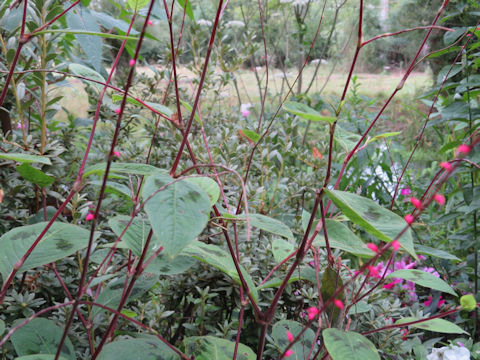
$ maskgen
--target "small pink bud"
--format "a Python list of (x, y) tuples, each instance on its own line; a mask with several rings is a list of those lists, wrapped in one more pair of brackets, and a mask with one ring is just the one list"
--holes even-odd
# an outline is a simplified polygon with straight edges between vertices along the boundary
[(136, 60), (135, 59), (131, 59), (129, 62), (130, 67), (131, 66), (134, 66), (136, 62)]
[(442, 162), (440, 163), (440, 167), (441, 167), (446, 170), (448, 171), (452, 171), (452, 165), (448, 162)]
[(473, 35), (470, 33), (465, 36), (470, 37)]
[(148, 20), (147, 23), (149, 26), (153, 26), (153, 22), (150, 20)]
[(90, 221), (94, 219), (95, 218), (94, 214), (90, 212), (90, 213), (87, 214), (86, 219), (88, 221)]
[(420, 200), (416, 198), (412, 197), (411, 199), (410, 197), (410, 201), (417, 209), (421, 209), (422, 208), (422, 204)]
[(293, 355), (294, 352), (291, 350), (287, 350), (285, 353), (285, 357), (291, 357), (289, 356)]
[(372, 243), (368, 243), (367, 246), (370, 250), (376, 253), (378, 252), (378, 248), (376, 244)]
[(120, 114), (121, 110), (120, 108), (116, 108), (114, 111), (116, 112), (114, 113)]
[(459, 146), (457, 150), (459, 154), (460, 153), (468, 154), (471, 150), (470, 146), (466, 145), (467, 144), (463, 144)]
[(311, 307), (307, 309), (308, 317), (311, 321), (312, 320), (316, 317), (319, 312), (317, 308), (313, 307)]
[(293, 334), (291, 332), (287, 331), (286, 334), (287, 334), (287, 338), (289, 342), (292, 342), (294, 338)]
[(413, 223), (414, 219), (414, 217), (410, 214), (406, 214), (404, 218), (407, 223), (407, 224), (411, 225)]
[(344, 305), (342, 301), (338, 299), (334, 299), (333, 304), (334, 302), (334, 304), (337, 308), (342, 309), (344, 308)]
[(392, 242), (392, 248), (396, 251), (398, 251), (401, 246), (402, 245), (398, 242), (400, 241), (395, 240), (393, 241)]
[(115, 151), (113, 152), (114, 156), (115, 156), (119, 158), (121, 157), (121, 152), (117, 151)]
[(445, 198), (442, 194), (438, 194), (438, 193), (434, 195), (434, 200), (440, 205), (444, 205), (445, 203)]

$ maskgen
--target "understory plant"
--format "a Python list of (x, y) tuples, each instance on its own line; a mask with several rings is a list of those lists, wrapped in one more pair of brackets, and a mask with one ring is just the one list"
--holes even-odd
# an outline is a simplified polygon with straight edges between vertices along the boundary
[[(347, 2), (334, 2), (332, 27), (322, 32), (326, 2), (303, 1), (255, 2), (245, 9), (234, 1), (209, 2), (138, 0), (99, 5), (89, 1), (7, 0), (0, 5), (0, 127), (0, 346), (2, 359), (280, 359), (403, 359), (480, 358), (478, 323), (478, 238), (477, 211), (480, 206), (479, 175), (479, 23), (453, 29), (441, 25), (467, 8), (445, 0), (425, 25), (365, 38), (364, 10), (369, 1), (355, 1), (353, 45), (340, 94), (328, 96), (310, 89), (319, 69), (317, 65), (310, 80), (304, 73), (313, 51), (328, 54), (340, 11)], [(425, 33), (400, 79), (385, 100), (361, 95), (362, 81), (356, 75), (356, 66), (365, 48), (378, 39), (398, 37), (413, 31)], [(280, 90), (272, 77), (271, 46), (276, 49), (272, 9), (295, 13), (299, 54), (294, 83), (289, 82), (284, 63)], [(441, 69), (428, 93), (402, 100), (410, 107), (407, 130), (389, 109), (419, 64), (447, 54), (455, 59)], [(241, 71), (254, 64), (255, 90), (241, 91)], [(443, 32), (444, 48), (432, 49), (425, 46), (433, 32)], [(319, 13), (308, 25), (311, 42), (305, 45), (307, 15), (312, 8)], [(145, 57), (159, 47), (157, 64), (149, 64)], [(416, 132), (413, 139), (402, 134)]]

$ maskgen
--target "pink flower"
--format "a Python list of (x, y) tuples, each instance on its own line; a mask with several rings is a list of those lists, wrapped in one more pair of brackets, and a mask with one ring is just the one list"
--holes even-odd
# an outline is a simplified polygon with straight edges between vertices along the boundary
[(438, 193), (434, 195), (434, 200), (440, 205), (444, 205), (445, 203), (445, 198), (442, 194), (438, 194)]
[(291, 357), (289, 356), (293, 355), (293, 351), (291, 350), (287, 350), (285, 353), (285, 357)]
[(131, 66), (134, 66), (136, 62), (136, 60), (135, 59), (131, 59), (129, 62), (130, 67)]
[(448, 162), (442, 162), (440, 163), (440, 167), (441, 167), (446, 170), (448, 171), (452, 171), (452, 165)]
[(403, 333), (402, 340), (406, 341), (408, 336), (409, 331), (407, 330), (409, 329), (403, 329), (402, 332)]
[(95, 217), (93, 213), (89, 212), (86, 217), (86, 220), (89, 221), (93, 220)]
[(376, 244), (372, 243), (368, 243), (367, 246), (370, 250), (376, 253), (378, 252), (378, 248)]
[(342, 301), (338, 299), (334, 299), (334, 301), (333, 302), (336, 307), (340, 309), (344, 309), (344, 305)]
[(411, 199), (410, 197), (410, 201), (417, 209), (421, 209), (422, 208), (422, 204), (420, 200), (414, 197), (412, 197)]
[(114, 156), (115, 156), (119, 158), (121, 157), (121, 152), (117, 151), (115, 151), (113, 152)]
[(150, 20), (148, 20), (147, 23), (149, 26), (153, 26), (153, 22)]
[(370, 276), (377, 278), (380, 278), (380, 276), (376, 267), (370, 265), (369, 267), (368, 265), (369, 275)]
[(396, 251), (398, 251), (401, 246), (402, 245), (398, 242), (400, 241), (395, 240), (393, 241), (392, 242), (392, 248)]
[(401, 190), (401, 195), (407, 196), (410, 195), (411, 191), (409, 187), (407, 185), (407, 187)]
[(246, 110), (242, 110), (241, 113), (243, 117), (248, 117), (250, 115), (250, 111), (248, 109)]
[(424, 304), (425, 307), (429, 307), (431, 304), (433, 298), (431, 297), (433, 296), (429, 296), (428, 298), (429, 299), (425, 301)]
[(120, 114), (121, 110), (120, 108), (117, 108), (114, 110), (116, 114)]
[(311, 321), (312, 320), (316, 317), (319, 312), (317, 308), (313, 307), (311, 307), (307, 309), (308, 317)]
[(465, 144), (462, 144), (461, 146), (460, 144), (457, 150), (459, 154), (460, 153), (468, 154), (471, 150), (470, 146)]
[(414, 217), (410, 214), (406, 214), (404, 218), (407, 223), (407, 224), (411, 225), (413, 223), (414, 219)]
[(383, 285), (383, 288), (387, 289), (391, 289), (398, 283), (402, 282), (402, 279), (397, 278), (395, 279), (391, 282), (387, 284)]
[(288, 331), (286, 333), (288, 341), (291, 342), (293, 341), (294, 337), (292, 333)]
[(468, 37), (471, 37), (473, 35), (469, 33), (470, 34), (465, 35)]

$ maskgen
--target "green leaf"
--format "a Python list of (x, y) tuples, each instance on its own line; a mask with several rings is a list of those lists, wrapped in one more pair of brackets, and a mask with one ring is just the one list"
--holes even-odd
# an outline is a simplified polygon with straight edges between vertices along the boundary
[(283, 106), (284, 110), (293, 114), (301, 117), (308, 120), (317, 121), (322, 121), (330, 123), (334, 123), (337, 119), (336, 117), (328, 116), (324, 116), (318, 112), (307, 105), (297, 102), (291, 101), (287, 101)]
[(438, 74), (437, 79), (437, 85), (441, 84), (442, 82), (447, 80), (459, 73), (463, 69), (463, 65), (456, 64), (452, 66), (448, 65), (442, 68)]
[[(226, 252), (219, 247), (215, 245), (206, 244), (199, 241), (192, 243), (183, 250), (182, 254), (191, 256), (216, 268), (229, 276), (232, 280), (238, 284), (241, 284), (240, 279), (230, 254)], [(255, 302), (258, 302), (258, 293), (254, 283), (250, 276), (240, 264), (240, 268), (244, 278), (251, 292), (252, 297)]]
[[(203, 336), (199, 337), (193, 337), (185, 338), (184, 342), (186, 355), (191, 356), (197, 360), (231, 360), (233, 357), (235, 346), (235, 342), (211, 336)], [(255, 353), (247, 346), (240, 343), (238, 349), (237, 360), (252, 360), (256, 359)]]
[[(256, 289), (261, 290), (269, 288), (278, 288), (283, 283), (284, 279), (282, 278), (272, 278), (263, 284), (258, 286)], [(309, 280), (301, 276), (292, 275), (289, 279), (287, 283), (289, 284), (300, 280)]]
[[(336, 220), (327, 219), (325, 220), (329, 242), (331, 248), (337, 248), (350, 253), (363, 257), (372, 257), (374, 254), (367, 247), (360, 238), (355, 235), (347, 226)], [(317, 247), (320, 246), (325, 247), (326, 245), (323, 230), (323, 228), (316, 237), (313, 244)], [(302, 216), (302, 222), (303, 230), (306, 231), (311, 214), (307, 211), (303, 209)], [(315, 220), (309, 235), (311, 237), (313, 234), (318, 220)]]
[(113, 39), (122, 40), (139, 40), (138, 37), (114, 34), (110, 33), (99, 32), (84, 30), (62, 29), (47, 29), (33, 33), (33, 37), (41, 34), (52, 33), (80, 35), (93, 36)]
[(51, 165), (51, 162), (49, 158), (44, 156), (31, 155), (27, 154), (19, 153), (0, 153), (0, 159), (14, 160), (15, 161), (23, 163), (40, 163), (48, 165)]
[(386, 138), (395, 136), (401, 134), (401, 132), (389, 132), (385, 133), (379, 134), (370, 139), (367, 140), (365, 144), (368, 144), (377, 140)]
[(337, 125), (335, 130), (334, 139), (338, 144), (344, 148), (346, 152), (350, 152), (355, 146), (361, 138), (361, 136), (355, 133), (348, 131)]
[[(34, 355), (27, 355), (19, 357), (16, 357), (15, 360), (55, 360), (55, 354), (36, 354)], [(67, 360), (65, 357), (61, 356), (59, 356), (58, 360)]]
[[(381, 240), (387, 242), (392, 242), (407, 225), (404, 219), (392, 212), (382, 207), (370, 199), (351, 193), (335, 190), (328, 190), (324, 190), (332, 201), (342, 212), (346, 216), (354, 223), (362, 227), (369, 233), (375, 236)], [(413, 240), (409, 227), (402, 236), (398, 240), (404, 249), (411, 254), (414, 258), (418, 260), (417, 256), (414, 249)]]
[[(287, 330), (295, 337), (300, 333), (303, 328), (303, 325), (295, 321), (289, 320), (281, 320), (273, 325), (272, 335), (275, 345), (282, 353), (289, 343), (287, 336)], [(306, 359), (313, 344), (315, 339), (315, 334), (312, 329), (307, 329), (298, 341), (290, 348), (294, 353), (287, 359), (292, 360), (302, 360)]]
[[(21, 356), (35, 354), (56, 354), (58, 346), (62, 337), (63, 332), (63, 328), (59, 326), (52, 321), (44, 318), (36, 318), (20, 328), (12, 334), (11, 339), (13, 345), (18, 355)], [(74, 348), (70, 340), (67, 335), (62, 349), (61, 354), (65, 359), (72, 360), (76, 359)], [(17, 325), (25, 319), (19, 319), (13, 323), (13, 328)]]
[[(460, 299), (460, 303), (462, 308), (467, 311), (473, 311), (477, 306), (476, 300), (473, 294), (466, 294), (468, 295), (463, 295)], [(1, 330), (0, 333), (1, 335)]]
[[(440, 333), (462, 333), (469, 334), (455, 324), (443, 319), (437, 318), (433, 319), (407, 326)], [(395, 324), (402, 324), (414, 321), (421, 320), (414, 317), (406, 317), (396, 321)]]
[(362, 335), (355, 332), (346, 332), (333, 328), (329, 328), (324, 330), (323, 331), (323, 337), (325, 345), (332, 360), (381, 360), (377, 350), (371, 341)]
[(285, 240), (281, 239), (275, 239), (272, 244), (272, 251), (276, 262), (279, 263), (289, 256), (293, 251), (294, 249), (294, 245)]
[[(249, 214), (250, 226), (255, 227), (264, 231), (278, 235), (286, 238), (289, 240), (294, 241), (294, 236), (289, 227), (280, 221), (261, 214)], [(246, 221), (245, 215), (241, 216), (237, 216), (237, 220)]]
[(394, 272), (388, 275), (387, 278), (399, 278), (410, 281), (418, 285), (440, 291), (448, 293), (452, 295), (457, 296), (454, 290), (443, 280), (430, 273), (416, 269), (402, 269)]
[[(145, 200), (151, 195), (157, 192), (145, 205), (145, 210), (152, 225), (152, 228), (160, 243), (168, 254), (174, 257), (184, 248), (190, 243), (193, 242), (206, 226), (209, 216), (209, 212), (211, 207), (209, 198), (203, 189), (189, 181), (185, 180), (177, 181), (173, 183), (174, 179), (167, 175), (157, 173), (148, 177), (145, 183), (142, 195)], [(156, 192), (164, 186), (166, 186), (162, 191)]]
[(194, 21), (194, 16), (190, 1), (191, 0), (177, 0), (178, 4), (182, 7), (189, 18)]
[(54, 177), (46, 175), (45, 173), (40, 170), (33, 167), (26, 163), (24, 163), (16, 168), (19, 173), (24, 179), (33, 183), (43, 188), (44, 188), (50, 185), (55, 181)]
[[(136, 99), (128, 95), (126, 101), (131, 104), (138, 106), (141, 106), (146, 107), (147, 104), (150, 108), (151, 108), (169, 117), (174, 113), (169, 109), (169, 108), (163, 105), (147, 101), (145, 101), (142, 103)], [(122, 101), (124, 95), (114, 94), (112, 96), (112, 102), (115, 103), (119, 101)]]
[(5, 323), (1, 318), (0, 321), (0, 336), (3, 335), (3, 334), (5, 330)]
[(255, 143), (257, 143), (260, 139), (261, 136), (257, 133), (254, 131), (247, 129), (243, 129), (242, 131), (245, 136), (249, 139)]
[[(192, 110), (192, 106), (190, 105), (186, 102), (180, 99), (180, 102), (191, 114)], [(198, 112), (195, 112), (194, 118), (199, 124), (203, 126), (202, 120), (201, 119), (198, 114)]]
[(145, 6), (149, 4), (150, 0), (127, 0), (127, 4), (128, 4), (130, 8), (136, 12), (145, 7)]
[[(179, 255), (174, 259), (164, 253), (160, 252), (157, 257), (150, 262), (146, 269), (148, 272), (160, 275), (174, 275), (182, 273), (189, 269), (196, 261), (189, 256)], [(122, 237), (122, 241), (118, 245), (124, 245), (133, 252), (136, 256), (140, 256), (142, 252), (150, 230), (150, 224), (147, 219), (136, 216)], [(129, 216), (120, 215), (109, 220), (109, 224), (117, 237), (121, 235), (126, 226), (130, 220)], [(159, 242), (154, 234), (146, 256), (147, 261), (159, 247)]]
[[(125, 163), (113, 162), (110, 167), (110, 174), (118, 174), (116, 173), (125, 174), (131, 174), (147, 176), (157, 173), (166, 173), (166, 171), (155, 167), (151, 165), (138, 163)], [(83, 179), (93, 174), (100, 175), (104, 175), (106, 167), (106, 163), (99, 163), (94, 165), (87, 168), (83, 175)]]
[(201, 188), (206, 192), (209, 197), (211, 206), (215, 205), (219, 198), (220, 194), (220, 189), (217, 182), (211, 178), (204, 176), (206, 177), (201, 176), (203, 177), (192, 177), (185, 179), (188, 181), (194, 184), (195, 184)]
[[(330, 300), (337, 289), (343, 287), (343, 280), (335, 270), (328, 264), (324, 271), (323, 275), (321, 279), (321, 292), (323, 301), (326, 302)], [(329, 318), (332, 325), (335, 326), (337, 325), (337, 321), (340, 315), (341, 311), (332, 303), (326, 308), (326, 312)], [(335, 297), (343, 302), (344, 302), (345, 296), (343, 291)]]
[(180, 360), (180, 356), (171, 349), (156, 337), (154, 336), (143, 335), (142, 337), (134, 339), (119, 340), (108, 343), (103, 349), (97, 358), (99, 360), (131, 360), (135, 359), (150, 360)]
[(122, 308), (121, 313), (124, 315), (128, 317), (134, 318), (138, 316), (138, 314), (133, 311), (127, 309), (123, 309)]
[[(59, 260), (68, 256), (86, 247), (88, 243), (90, 231), (75, 225), (57, 222), (55, 222), (48, 231), (27, 259), (19, 271), (21, 272)], [(12, 270), (16, 263), (26, 252), (46, 226), (48, 222), (43, 222), (32, 225), (29, 225), (15, 228), (4, 234), (0, 239), (0, 272), (4, 279)]]
[(442, 250), (425, 246), (423, 245), (415, 245), (416, 252), (427, 255), (439, 258), (450, 260), (461, 261), (459, 258), (454, 255)]
[(372, 308), (370, 305), (363, 301), (360, 301), (352, 306), (349, 310), (349, 315), (354, 315), (367, 312), (371, 310)]
[(87, 80), (90, 79), (105, 83), (105, 79), (96, 71), (84, 65), (75, 63), (70, 63), (69, 68), (70, 72), (78, 76), (83, 77), (88, 79), (80, 79), (85, 83), (90, 84), (99, 91), (103, 90), (104, 85), (95, 82), (91, 82)]
[[(109, 307), (113, 309), (117, 309), (121, 299), (125, 285), (125, 276), (123, 276), (110, 281), (109, 283), (100, 293), (96, 301), (98, 303)], [(158, 277), (151, 273), (145, 272), (135, 281), (131, 294), (126, 303), (126, 304), (140, 297), (140, 296), (148, 291), (156, 284)], [(102, 312), (108, 311), (99, 307), (94, 307), (91, 314), (92, 318)], [(128, 281), (132, 281), (130, 277)]]

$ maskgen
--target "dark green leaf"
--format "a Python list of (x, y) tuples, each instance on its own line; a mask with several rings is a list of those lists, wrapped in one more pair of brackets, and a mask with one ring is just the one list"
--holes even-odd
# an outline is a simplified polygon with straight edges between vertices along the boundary
[(346, 332), (333, 328), (329, 328), (324, 330), (323, 331), (323, 337), (325, 345), (332, 360), (381, 360), (377, 350), (370, 340), (362, 335), (355, 332)]
[[(16, 351), (19, 356), (35, 354), (56, 354), (63, 333), (63, 329), (52, 321), (44, 318), (36, 318), (20, 328), (12, 334), (11, 339), (13, 345)], [(72, 360), (76, 359), (74, 348), (69, 338), (67, 336), (62, 349), (61, 354), (65, 359)], [(25, 319), (20, 319), (14, 322), (13, 326), (17, 325)]]
[(31, 182), (41, 187), (42, 188), (46, 187), (50, 185), (55, 181), (54, 177), (47, 175), (40, 170), (33, 167), (26, 163), (25, 163), (17, 167), (17, 170), (22, 177), (26, 180)]
[(443, 280), (430, 273), (423, 271), (415, 269), (402, 269), (394, 272), (388, 275), (387, 278), (399, 278), (410, 281), (421, 286), (448, 293), (452, 295), (457, 296), (454, 290)]
[[(200, 337), (189, 337), (184, 340), (186, 356), (193, 356), (197, 360), (231, 360), (233, 357), (235, 346), (235, 342), (211, 336), (204, 336)], [(248, 347), (240, 343), (238, 349), (237, 360), (252, 360), (256, 359), (255, 353)]]

